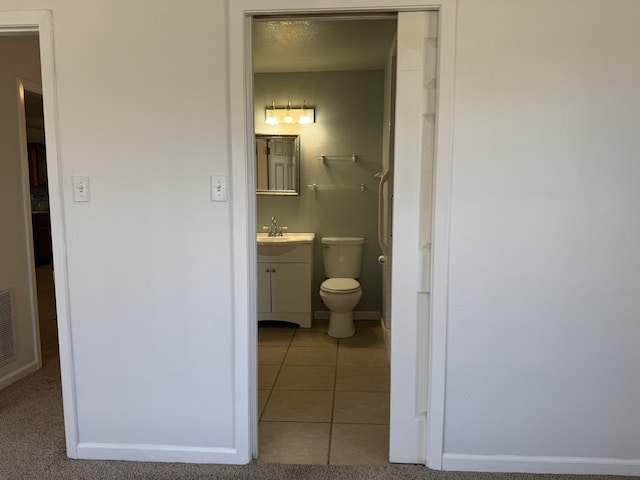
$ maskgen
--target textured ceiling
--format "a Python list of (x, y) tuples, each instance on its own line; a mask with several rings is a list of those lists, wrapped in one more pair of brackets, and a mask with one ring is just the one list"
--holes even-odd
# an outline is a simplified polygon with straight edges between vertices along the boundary
[(259, 19), (254, 21), (253, 34), (253, 58), (254, 72), (297, 72), (383, 69), (396, 31), (396, 21), (395, 17), (365, 18), (307, 18), (269, 19)]

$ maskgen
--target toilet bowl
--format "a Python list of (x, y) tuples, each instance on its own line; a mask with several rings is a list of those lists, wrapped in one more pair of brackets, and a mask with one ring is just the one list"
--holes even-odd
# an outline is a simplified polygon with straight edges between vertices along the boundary
[(355, 335), (355, 326), (353, 320), (353, 311), (362, 296), (362, 290), (358, 281), (350, 278), (330, 278), (323, 282), (320, 289), (320, 296), (327, 307), (330, 311), (329, 325), (327, 334), (336, 338), (346, 338)]
[(320, 296), (325, 305), (329, 310), (329, 325), (327, 334), (336, 338), (346, 338), (355, 334), (355, 326), (353, 320), (353, 311), (362, 297), (362, 290), (360, 284), (356, 279), (360, 276), (361, 261), (364, 238), (358, 237), (322, 237), (324, 263), (326, 280), (320, 285)]

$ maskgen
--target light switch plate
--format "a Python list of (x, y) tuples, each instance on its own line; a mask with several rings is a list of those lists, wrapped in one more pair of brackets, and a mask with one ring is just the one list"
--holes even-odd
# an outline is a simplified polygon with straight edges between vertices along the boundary
[(72, 176), (73, 184), (73, 198), (74, 202), (90, 202), (90, 185), (88, 176)]
[(227, 180), (227, 176), (211, 176), (211, 200), (218, 202), (226, 202), (228, 198)]

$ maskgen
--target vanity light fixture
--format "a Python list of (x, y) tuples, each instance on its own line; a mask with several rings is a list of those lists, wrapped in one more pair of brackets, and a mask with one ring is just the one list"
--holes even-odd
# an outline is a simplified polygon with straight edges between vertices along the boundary
[(265, 123), (270, 125), (287, 124), (310, 124), (315, 122), (315, 109), (306, 106), (304, 102), (302, 107), (292, 107), (289, 101), (286, 107), (276, 107), (274, 102), (272, 102), (272, 106), (265, 109)]

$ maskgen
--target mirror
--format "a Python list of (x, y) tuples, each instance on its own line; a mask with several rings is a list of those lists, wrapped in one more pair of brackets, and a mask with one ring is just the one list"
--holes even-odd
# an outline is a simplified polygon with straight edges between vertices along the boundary
[(270, 135), (256, 134), (256, 194), (261, 195), (299, 195), (299, 188), (300, 156), (299, 135)]

